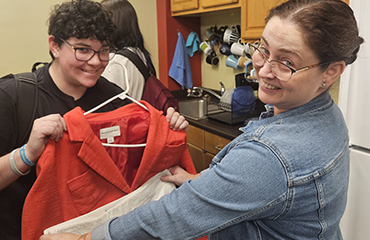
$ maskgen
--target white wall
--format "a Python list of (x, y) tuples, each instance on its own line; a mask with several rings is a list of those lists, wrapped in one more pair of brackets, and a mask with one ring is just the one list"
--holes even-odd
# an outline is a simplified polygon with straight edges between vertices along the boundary
[(0, 62), (0, 76), (10, 73), (14, 73), (30, 71), (34, 62), (41, 61), (50, 61), (50, 57), (48, 53), (47, 30), (47, 22), (51, 9), (54, 4), (64, 2), (61, 0), (1, 0), (0, 15), (0, 51), (1, 55)]

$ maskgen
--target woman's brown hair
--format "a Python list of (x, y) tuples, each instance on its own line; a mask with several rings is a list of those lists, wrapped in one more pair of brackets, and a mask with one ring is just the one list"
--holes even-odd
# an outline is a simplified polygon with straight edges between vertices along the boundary
[[(266, 24), (272, 17), (278, 17), (282, 19), (288, 19), (300, 29), (306, 43), (313, 51), (321, 62), (326, 63), (344, 61), (346, 65), (353, 63), (356, 60), (360, 45), (364, 42), (363, 38), (359, 36), (358, 26), (352, 10), (347, 4), (340, 0), (290, 0), (272, 9), (266, 19)], [(324, 70), (329, 64), (326, 64), (321, 66)]]

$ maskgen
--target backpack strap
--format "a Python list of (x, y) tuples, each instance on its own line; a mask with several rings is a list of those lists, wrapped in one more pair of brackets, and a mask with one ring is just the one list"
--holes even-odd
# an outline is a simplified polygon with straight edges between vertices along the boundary
[(121, 49), (117, 51), (117, 53), (126, 57), (136, 66), (144, 77), (145, 81), (145, 83), (150, 76), (150, 75), (149, 71), (147, 67), (138, 55), (127, 49)]
[(37, 77), (35, 73), (31, 72), (16, 74), (14, 75), (17, 97), (16, 95), (17, 104), (16, 108), (17, 112), (17, 144), (21, 145), (25, 143), (31, 131), (34, 119), (35, 120), (38, 103), (38, 88)]
[(33, 64), (32, 68), (32, 72), (34, 72), (41, 66), (39, 65), (43, 65), (41, 67), (46, 65), (49, 63), (47, 62), (37, 62)]

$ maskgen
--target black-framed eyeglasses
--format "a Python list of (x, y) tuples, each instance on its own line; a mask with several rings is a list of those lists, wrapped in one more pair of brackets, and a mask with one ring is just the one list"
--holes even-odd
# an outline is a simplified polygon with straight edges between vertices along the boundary
[(107, 62), (112, 59), (115, 55), (118, 49), (114, 48), (104, 48), (98, 51), (93, 50), (95, 49), (84, 47), (76, 47), (72, 45), (65, 40), (60, 38), (63, 42), (70, 46), (75, 52), (75, 57), (78, 61), (82, 61), (86, 62), (93, 58), (94, 54), (98, 54), (99, 59), (103, 62)]
[(284, 63), (277, 60), (268, 60), (268, 57), (259, 49), (260, 47), (260, 41), (257, 41), (253, 43), (249, 43), (249, 48), (251, 57), (254, 64), (260, 67), (264, 66), (265, 62), (268, 62), (271, 66), (272, 72), (279, 80), (284, 81), (288, 81), (290, 80), (292, 75), (297, 72), (307, 70), (320, 65), (324, 64), (325, 63), (320, 63), (314, 64), (297, 69), (295, 69), (289, 66)]

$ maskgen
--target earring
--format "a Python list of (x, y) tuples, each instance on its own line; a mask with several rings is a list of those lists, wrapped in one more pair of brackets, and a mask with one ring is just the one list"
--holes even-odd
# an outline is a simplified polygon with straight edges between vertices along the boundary
[(325, 82), (321, 84), (323, 85), (321, 86), (326, 87), (326, 83)]

